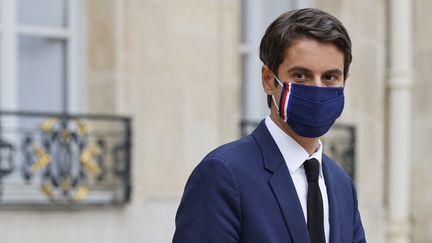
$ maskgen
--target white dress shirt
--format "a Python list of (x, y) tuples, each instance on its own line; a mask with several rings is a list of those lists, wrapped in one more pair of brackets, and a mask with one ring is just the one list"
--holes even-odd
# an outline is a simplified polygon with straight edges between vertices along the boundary
[(308, 159), (314, 158), (318, 160), (320, 164), (320, 172), (318, 181), (323, 200), (324, 220), (324, 229), (326, 242), (329, 242), (329, 218), (328, 199), (326, 187), (322, 170), (322, 144), (319, 140), (319, 148), (315, 153), (310, 156), (306, 150), (274, 123), (274, 122), (268, 115), (265, 119), (266, 126), (277, 145), (286, 163), (293, 181), (304, 215), (306, 223), (307, 221), (307, 197), (308, 185), (304, 168), (303, 163)]

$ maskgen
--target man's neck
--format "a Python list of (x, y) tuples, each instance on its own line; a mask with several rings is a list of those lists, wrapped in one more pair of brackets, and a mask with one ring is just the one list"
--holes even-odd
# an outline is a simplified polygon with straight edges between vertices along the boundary
[(316, 152), (319, 148), (319, 137), (317, 138), (308, 138), (300, 136), (293, 131), (275, 112), (273, 108), (270, 116), (274, 123), (280, 128), (289, 136), (292, 138), (307, 151), (310, 156)]

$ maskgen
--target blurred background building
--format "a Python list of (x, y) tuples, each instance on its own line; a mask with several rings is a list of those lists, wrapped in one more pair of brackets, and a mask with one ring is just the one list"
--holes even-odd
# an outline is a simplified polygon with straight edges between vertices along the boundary
[[(281, 13), (294, 8), (315, 7), (328, 11), (340, 19), (348, 29), (353, 42), (353, 61), (346, 89), (346, 108), (336, 127), (324, 140), (327, 151), (343, 161), (343, 165), (356, 181), (360, 208), (368, 240), (373, 243), (399, 242), (432, 243), (432, 181), (430, 177), (432, 166), (428, 150), (432, 143), (432, 83), (428, 79), (432, 74), (430, 63), (432, 59), (432, 30), (429, 25), (432, 2), (427, 0), (108, 0), (0, 0), (0, 108), (1, 112), (0, 177), (2, 192), (0, 200), (0, 241), (5, 243), (32, 242), (148, 242), (155, 243), (170, 242), (174, 231), (174, 217), (186, 181), (193, 168), (207, 152), (250, 131), (268, 113), (265, 96), (261, 88), (258, 46), (266, 26)], [(63, 153), (48, 154), (61, 148), (70, 163), (50, 168)], [(34, 163), (25, 165), (28, 159)]]

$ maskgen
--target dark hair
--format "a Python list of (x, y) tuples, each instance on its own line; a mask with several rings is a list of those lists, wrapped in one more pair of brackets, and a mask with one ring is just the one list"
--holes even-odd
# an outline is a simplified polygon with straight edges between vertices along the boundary
[[(346, 79), (352, 59), (351, 46), (351, 40), (345, 28), (340, 21), (330, 14), (318, 9), (310, 8), (304, 8), (290, 11), (281, 15), (269, 25), (261, 41), (260, 48), (260, 60), (266, 65), (277, 75), (278, 67), (282, 62), (287, 49), (297, 40), (304, 38), (311, 39), (321, 42), (334, 44), (344, 55), (344, 79)], [(270, 107), (271, 101), (271, 96), (267, 97), (268, 106)]]

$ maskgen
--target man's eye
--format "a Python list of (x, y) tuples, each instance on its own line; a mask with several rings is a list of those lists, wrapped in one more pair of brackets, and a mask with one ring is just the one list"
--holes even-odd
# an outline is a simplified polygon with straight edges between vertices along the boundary
[(299, 80), (305, 79), (305, 75), (302, 73), (298, 73), (294, 74), (295, 79), (301, 79)]
[(335, 79), (336, 78), (332, 75), (325, 75), (324, 78), (326, 81), (331, 81)]

